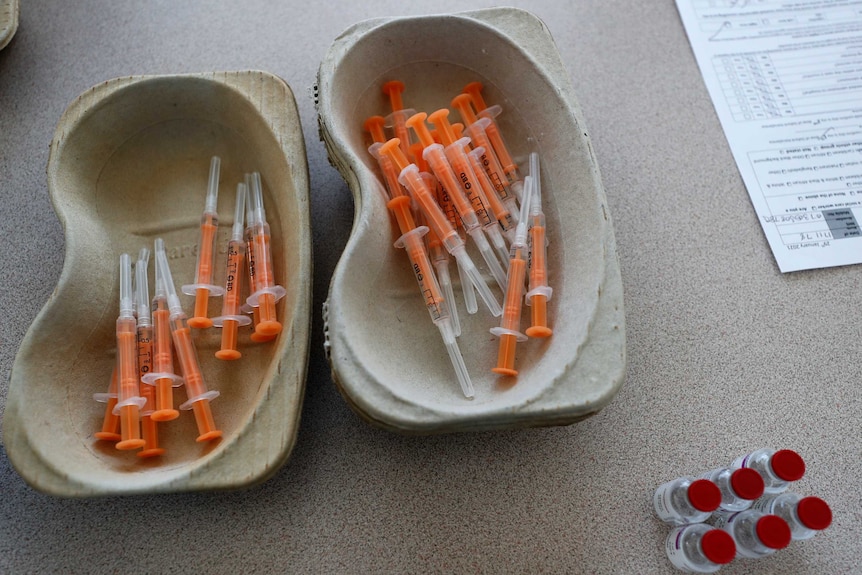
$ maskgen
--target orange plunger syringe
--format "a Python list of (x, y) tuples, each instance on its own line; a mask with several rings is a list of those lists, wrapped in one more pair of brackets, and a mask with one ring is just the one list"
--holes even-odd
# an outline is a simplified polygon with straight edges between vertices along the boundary
[[(430, 251), (438, 282), (443, 292), (443, 296), (448, 305), (453, 331), (456, 337), (461, 336), (460, 320), (455, 302), (453, 286), (449, 269), (450, 257), (442, 242), (435, 232), (430, 227), (426, 238), (427, 246)], [(421, 175), (426, 182), (428, 189), (434, 189), (437, 185), (436, 178), (428, 172), (421, 172)], [(468, 279), (464, 278), (465, 283), (470, 283)]]
[(490, 120), (489, 124), (485, 128), (486, 133), (491, 143), (494, 152), (502, 165), (505, 172), (512, 182), (519, 181), (520, 179), (517, 166), (514, 162), (503, 140), (498, 127), (494, 119), (502, 110), (499, 106), (488, 107), (485, 102), (482, 96), (482, 92), (483, 86), (481, 82), (473, 82), (464, 87), (463, 92), (470, 95), (473, 103), (479, 115)]
[(200, 237), (194, 284), (183, 285), (181, 289), (184, 294), (195, 296), (194, 316), (187, 321), (189, 325), (196, 328), (207, 328), (212, 326), (212, 321), (208, 316), (208, 298), (212, 296), (221, 296), (223, 292), (223, 287), (214, 285), (214, 275), (216, 244), (218, 225), (217, 203), (220, 165), (220, 160), (219, 156), (213, 156), (211, 160), (208, 185), (204, 211), (201, 220)]
[(484, 149), (480, 155), (481, 163), (496, 192), (497, 198), (505, 204), (505, 212), (501, 211), (499, 207), (493, 203), (492, 194), (487, 194), (492, 202), (492, 207), (503, 229), (507, 231), (514, 228), (518, 214), (515, 195), (510, 191), (507, 177), (495, 153), (486, 131), (492, 120), (485, 118), (476, 118), (471, 105), (472, 97), (468, 94), (461, 94), (453, 99), (451, 103), (459, 112), (467, 127), (466, 132), (476, 149), (480, 148)]
[(113, 413), (120, 415), (121, 440), (115, 445), (119, 450), (131, 450), (143, 447), (145, 443), (140, 434), (140, 410), (147, 401), (140, 396), (139, 383), (139, 375), (137, 367), (137, 330), (132, 293), (131, 261), (129, 254), (122, 254), (120, 258), (120, 311), (116, 324), (118, 391), (118, 401)]
[[(401, 235), (394, 245), (406, 251), (426, 306), (433, 323), (437, 326), (440, 333), (465, 397), (470, 398), (474, 396), (473, 387), (456, 340), (456, 335), (451, 320), (450, 310), (454, 302), (448, 302), (444, 297), (433, 270), (422, 238), (430, 229), (425, 226), (416, 226), (410, 209), (411, 199), (406, 195), (395, 194), (390, 190), (387, 206), (396, 219)], [(378, 155), (388, 161), (393, 161), (393, 153), (406, 164), (406, 159), (401, 153), (397, 137), (381, 146)], [(392, 163), (401, 164), (397, 159)], [(401, 191), (401, 186), (397, 186), (397, 190)], [(414, 164), (409, 165), (418, 170)]]
[(364, 124), (364, 128), (370, 133), (374, 142), (368, 149), (369, 152), (377, 161), (390, 197), (407, 196), (407, 193), (398, 181), (398, 171), (389, 157), (380, 153), (380, 148), (386, 141), (385, 133), (383, 129), (383, 125), (384, 119), (379, 116), (373, 116), (368, 118)]
[(156, 259), (155, 272), (155, 284), (154, 295), (151, 305), (154, 332), (153, 355), (153, 370), (141, 377), (142, 383), (155, 388), (155, 409), (150, 416), (153, 421), (162, 422), (176, 419), (180, 412), (174, 409), (173, 396), (173, 388), (181, 386), (183, 382), (182, 378), (175, 373), (173, 362), (173, 348), (170, 327), (170, 312), (168, 307), (166, 290), (162, 276), (163, 270)]
[(514, 369), (516, 344), (526, 340), (527, 336), (520, 332), (520, 320), (525, 288), (525, 281), (528, 255), (527, 236), (527, 217), (532, 189), (531, 176), (525, 178), (524, 195), (521, 206), (521, 215), (510, 250), (510, 261), (508, 275), (508, 283), (503, 313), (500, 326), (490, 330), (492, 334), (500, 337), (497, 366), (491, 370), (496, 373), (509, 376), (516, 376), (518, 371)]
[(411, 158), (409, 147), (410, 147), (409, 133), (405, 122), (415, 111), (411, 109), (406, 110), (404, 109), (401, 95), (405, 88), (404, 82), (393, 80), (383, 84), (382, 89), (383, 93), (389, 97), (392, 113), (387, 119), (391, 117), (391, 124), (395, 133), (395, 137), (399, 139), (402, 152), (406, 157)]
[[(147, 248), (141, 248), (135, 267), (135, 303), (137, 310), (137, 349), (138, 353), (137, 362), (139, 376), (143, 381), (143, 377), (153, 371), (153, 358), (154, 328), (151, 320), (148, 284), (148, 263), (150, 252)], [(143, 438), (145, 442), (144, 448), (137, 455), (141, 457), (151, 457), (163, 454), (165, 450), (158, 445), (158, 434), (157, 423), (151, 417), (156, 408), (156, 391), (153, 386), (144, 384), (141, 388), (141, 395), (145, 398), (146, 402), (141, 412), (142, 416), (141, 424)]]
[(244, 223), (245, 201), (247, 191), (245, 183), (239, 183), (237, 187), (234, 220), (232, 228), (232, 235), (228, 243), (225, 279), (225, 293), (223, 301), (222, 315), (213, 319), (213, 325), (222, 328), (221, 349), (214, 354), (217, 358), (225, 360), (234, 360), (241, 358), (241, 353), (237, 349), (237, 337), (238, 327), (248, 325), (252, 319), (241, 313), (241, 290), (246, 246), (243, 239), (244, 231)]
[(94, 400), (101, 403), (106, 403), (104, 414), (102, 427), (100, 431), (93, 435), (100, 440), (116, 442), (121, 440), (119, 429), (120, 418), (112, 412), (118, 401), (117, 382), (117, 368), (115, 360), (112, 373), (110, 385), (107, 393), (97, 393), (93, 395)]
[[(425, 179), (433, 178), (433, 182), (428, 183), (429, 189), (433, 189), (438, 203), (449, 220), (452, 227), (458, 229), (458, 234), (464, 237), (463, 230), (460, 226), (460, 218), (448, 193), (435, 177), (429, 172), (430, 168), (422, 156), (424, 147), (420, 141), (410, 147), (416, 164)], [(456, 268), (458, 272), (464, 298), (465, 307), (469, 314), (476, 314), (478, 307), (473, 284), (456, 261)], [(451, 309), (456, 335), (460, 336), (460, 323), (457, 313), (457, 306), (452, 305)], [(442, 264), (442, 260), (432, 257), (438, 271), (438, 278), (445, 292), (447, 290), (443, 273), (437, 267)], [(433, 237), (429, 234), (429, 248)], [(437, 254), (432, 248), (432, 256)], [(451, 297), (450, 302), (455, 300)]]
[(538, 154), (534, 152), (530, 157), (530, 174), (532, 178), (532, 193), (530, 211), (531, 260), (529, 278), (529, 290), (526, 295), (526, 302), (531, 307), (532, 325), (525, 331), (529, 337), (544, 338), (552, 335), (552, 329), (548, 327), (547, 314), (547, 302), (551, 299), (553, 292), (552, 288), (548, 286), (546, 248), (546, 236), (545, 217), (542, 209), (539, 160)]
[[(461, 188), (474, 210), (480, 224), (497, 251), (497, 255), (504, 261), (508, 262), (508, 248), (502, 236), (500, 227), (495, 217), (489, 211), (490, 203), (466, 153), (471, 139), (464, 137), (456, 139), (454, 130), (448, 120), (449, 111), (445, 109), (440, 109), (428, 116), (428, 120), (435, 126), (445, 148), (445, 154), (451, 166), (460, 179)], [(488, 261), (491, 271), (501, 288), (505, 289), (506, 284), (505, 273), (495, 257), (493, 264)]]
[[(245, 228), (244, 237), (246, 249), (246, 268), (248, 273), (249, 285), (248, 293), (254, 293), (258, 289), (256, 277), (256, 268), (254, 252), (255, 248), (254, 240), (253, 213), (251, 201), (252, 178), (250, 173), (245, 173), (246, 195), (246, 205)], [(240, 308), (243, 313), (251, 313), (253, 320), (253, 330), (250, 336), (250, 340), (256, 343), (271, 341), (277, 337), (277, 335), (264, 335), (256, 331), (256, 327), (260, 322), (260, 306), (253, 307), (246, 302)]]
[(193, 409), (199, 433), (196, 441), (201, 442), (213, 440), (222, 436), (222, 432), (216, 428), (209, 402), (219, 396), (219, 391), (208, 391), (200, 366), (196, 350), (187, 321), (175, 289), (166, 254), (163, 240), (159, 237), (155, 242), (157, 270), (160, 266), (159, 275), (162, 279), (167, 296), (170, 315), (169, 319), (174, 346), (182, 369), (188, 400), (179, 407), (183, 410)]
[[(433, 172), (452, 200), (461, 218), (464, 228), (473, 240), (480, 252), (494, 278), (501, 287), (505, 286), (505, 275), (485, 235), (473, 206), (462, 188), (462, 179), (456, 175), (445, 154), (443, 144), (435, 143), (425, 122), (427, 115), (423, 113), (418, 113), (407, 120), (408, 126), (412, 128), (425, 147), (423, 157), (427, 161)], [(463, 145), (458, 146), (463, 153)]]
[[(382, 145), (379, 150), (382, 156), (388, 156), (399, 171), (399, 182), (407, 188), (424, 213), (426, 220), (449, 252), (461, 266), (462, 270), (474, 285), (491, 313), (495, 316), (501, 315), (501, 307), (467, 253), (465, 244), (457, 232), (451, 225), (446, 215), (437, 203), (434, 193), (427, 186), (415, 164), (411, 164), (401, 152), (398, 139), (395, 138)], [(442, 146), (435, 144), (440, 152), (442, 155)]]
[(275, 280), (271, 247), (270, 227), (267, 222), (263, 200), (262, 187), (259, 173), (254, 172), (251, 177), (251, 181), (252, 219), (254, 250), (256, 290), (247, 298), (247, 302), (251, 307), (260, 307), (260, 320), (255, 329), (256, 333), (266, 336), (274, 336), (281, 332), (282, 325), (276, 318), (276, 302), (286, 295), (286, 291), (282, 286), (275, 284)]

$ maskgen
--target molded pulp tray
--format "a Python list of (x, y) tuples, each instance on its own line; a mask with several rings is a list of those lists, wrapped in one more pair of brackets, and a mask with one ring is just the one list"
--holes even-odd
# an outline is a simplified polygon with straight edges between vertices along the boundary
[[(13, 366), (4, 423), (4, 442), (13, 465), (32, 486), (55, 495), (78, 496), (232, 488), (263, 481), (285, 462), (296, 440), (307, 365), (310, 309), (311, 259), (307, 168), (304, 144), (295, 102), (288, 86), (279, 78), (260, 72), (234, 72), (179, 76), (122, 78), (103, 83), (80, 95), (63, 114), (52, 142), (48, 170), (48, 189), (66, 235), (66, 260), (57, 288), (28, 331)], [(212, 154), (222, 157), (218, 210), (220, 217), (216, 279), (223, 282), (224, 250), (230, 234), (236, 185), (247, 171), (261, 172), (277, 282), (288, 290), (276, 308), (285, 328), (274, 342), (251, 344), (248, 328), (240, 328), (240, 361), (226, 362), (213, 358), (220, 345), (220, 329), (193, 330), (207, 386), (222, 393), (211, 403), (216, 424), (224, 433), (222, 440), (200, 445), (192, 413), (183, 411), (179, 419), (159, 425), (160, 442), (166, 454), (147, 460), (116, 450), (113, 443), (94, 440), (93, 433), (101, 428), (104, 405), (92, 401), (93, 392), (106, 392), (115, 359), (115, 323), (118, 312), (118, 260), (121, 253), (137, 254), (140, 247), (152, 247), (154, 238), (163, 236), (177, 287), (193, 282), (200, 222)], [(210, 299), (210, 317), (221, 314), (221, 298)], [(175, 405), (185, 401), (185, 389), (177, 388)], [(190, 313), (193, 297), (181, 296), (185, 309)]]
[[(320, 66), (318, 110), (321, 136), (335, 165), (353, 192), (356, 210), (353, 232), (332, 279), (325, 314), (328, 347), (333, 376), (345, 398), (361, 416), (385, 428), (413, 434), (567, 424), (596, 413), (611, 400), (625, 377), (625, 346), (622, 289), (613, 233), (596, 162), (568, 77), (549, 32), (541, 21), (525, 11), (503, 8), (457, 14), (367, 21), (348, 29), (335, 42)], [(498, 341), (488, 329), (499, 324), (480, 303), (479, 313), (468, 317), (455, 287), (464, 332), (458, 341), (477, 393), (472, 401), (463, 397), (439, 335), (425, 311), (405, 254), (392, 247), (398, 233), (392, 224), (362, 126), (368, 116), (389, 113), (389, 105), (380, 89), (384, 82), (397, 79), (405, 82), (404, 106), (428, 112), (445, 107), (471, 81), (481, 80), (486, 102), (504, 107), (498, 123), (521, 168), (530, 150), (540, 152), (543, 198), (549, 233), (549, 274), (554, 293), (549, 303), (549, 317), (555, 331), (551, 338), (520, 343), (517, 350), (518, 380), (493, 375)]]
[(11, 41), (17, 30), (19, 18), (19, 0), (0, 0), (0, 51)]

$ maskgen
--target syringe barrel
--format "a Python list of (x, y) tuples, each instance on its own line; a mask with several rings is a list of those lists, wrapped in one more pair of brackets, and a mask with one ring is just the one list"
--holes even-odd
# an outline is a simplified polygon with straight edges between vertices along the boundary
[(165, 297), (158, 297), (153, 299), (152, 308), (152, 312), (154, 327), (153, 366), (153, 371), (157, 373), (172, 373), (174, 372), (169, 319), (170, 313), (167, 307), (167, 301)]
[(423, 156), (428, 163), (437, 178), (446, 190), (461, 218), (465, 229), (469, 231), (479, 225), (477, 217), (471, 203), (464, 193), (459, 180), (449, 163), (441, 144), (433, 144), (426, 147)]
[(495, 122), (494, 117), (501, 112), (500, 106), (493, 106), (479, 112), (479, 116), (486, 118), (490, 121), (485, 130), (495, 153), (508, 177), (511, 181), (519, 179), (517, 166), (514, 162)]
[(546, 249), (546, 241), (544, 215), (530, 217), (534, 225), (530, 228), (531, 246), (531, 257), (529, 279), (529, 283), (530, 291), (548, 285), (547, 272)]
[(467, 133), (471, 139), (476, 149), (482, 148), (481, 158), (481, 162), (495, 189), (500, 196), (500, 200), (506, 200), (510, 194), (505, 173), (498, 159), (493, 150), (492, 145), (486, 134), (487, 125), (490, 124), (490, 120), (486, 118), (481, 118), (467, 128)]
[(486, 226), (495, 222), (488, 210), (488, 201), (483, 192), (464, 149), (470, 143), (467, 137), (456, 141), (445, 148), (444, 152), (449, 164), (458, 180), (459, 187), (466, 197), (472, 210), (476, 215), (479, 225)]
[(270, 226), (263, 221), (258, 221), (254, 226), (253, 240), (254, 244), (255, 272), (255, 281), (257, 289), (248, 299), (248, 303), (254, 307), (260, 307), (260, 321), (254, 330), (262, 335), (277, 335), (283, 329), (277, 318), (275, 303), (285, 295), (284, 287), (275, 284), (272, 255), (270, 247)]
[(379, 149), (383, 144), (377, 141), (368, 148), (369, 153), (376, 158), (384, 179), (389, 198), (394, 198), (400, 196), (405, 195), (405, 192), (399, 183), (398, 178), (398, 170), (388, 155), (380, 153)]
[(255, 268), (255, 280), (258, 289), (275, 286), (272, 255), (270, 245), (270, 228), (268, 224), (259, 222), (254, 225), (253, 237)]
[(509, 211), (508, 207), (504, 204), (489, 175), (483, 166), (484, 148), (477, 148), (468, 154), (473, 171), (484, 193), (484, 198), (488, 201), (488, 206), (499, 224), (506, 231), (514, 227), (515, 223)]
[(521, 247), (510, 260), (507, 282), (507, 288), (500, 327), (515, 331), (520, 331), (520, 322), (524, 291), (524, 285), (526, 270), (526, 250)]
[(120, 317), (116, 323), (117, 359), (118, 383), (118, 403), (123, 405), (136, 398), (140, 397), (139, 388), (139, 378), (137, 366), (137, 337), (136, 322), (134, 318), (124, 318)]
[(222, 309), (222, 316), (240, 315), (242, 279), (244, 272), (244, 265), (246, 249), (245, 244), (242, 240), (236, 240), (232, 239), (228, 244), (226, 267), (225, 268), (225, 291)]
[(256, 263), (254, 255), (254, 235), (252, 226), (247, 226), (244, 234), (245, 244), (247, 269), (249, 280), (249, 292), (254, 293), (258, 288), (256, 274)]
[(446, 308), (445, 301), (428, 257), (422, 238), (428, 229), (423, 225), (402, 235), (395, 244), (397, 248), (402, 247), (406, 250), (415, 277), (424, 301), (425, 306), (433, 322), (437, 322), (443, 319), (448, 319), (449, 315)]
[(407, 188), (425, 216), (427, 223), (441, 241), (448, 247), (458, 236), (457, 232), (451, 225), (449, 220), (437, 202), (434, 192), (428, 188), (417, 167), (412, 164), (404, 168), (399, 176), (399, 182)]
[(188, 397), (191, 401), (206, 394), (208, 390), (201, 369), (197, 353), (186, 318), (184, 314), (174, 315), (170, 319), (171, 332), (174, 345), (181, 367)]
[[(144, 326), (138, 325), (137, 330), (137, 359), (138, 375), (141, 380), (146, 375), (152, 372), (154, 367), (154, 358), (153, 353), (154, 345), (154, 330), (153, 326)], [(146, 401), (141, 413), (144, 415), (150, 415), (155, 409), (155, 389), (150, 385), (139, 385), (140, 394)]]
[(181, 385), (181, 379), (174, 373), (172, 338), (170, 330), (170, 313), (168, 309), (166, 298), (162, 295), (158, 295), (153, 299), (152, 310), (154, 329), (153, 358), (153, 371), (142, 378), (142, 382), (154, 386), (156, 412), (153, 416), (156, 420), (165, 421), (176, 418), (178, 414), (173, 406), (173, 387)]
[(218, 223), (218, 215), (214, 212), (205, 212), (202, 217), (200, 226), (201, 230), (199, 246), (196, 267), (195, 284), (202, 285), (209, 284), (213, 284), (214, 274), (214, 269)]
[(182, 368), (188, 399), (179, 409), (193, 409), (197, 426), (199, 431), (198, 442), (208, 441), (221, 437), (222, 432), (216, 428), (209, 403), (219, 395), (219, 391), (209, 391), (204, 380), (197, 354), (187, 322), (184, 314), (173, 314), (170, 320), (172, 335), (175, 349)]

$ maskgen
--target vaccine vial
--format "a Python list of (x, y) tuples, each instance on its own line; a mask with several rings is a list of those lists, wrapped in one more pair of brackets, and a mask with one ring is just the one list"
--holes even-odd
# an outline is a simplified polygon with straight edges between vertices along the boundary
[(761, 497), (764, 493), (765, 483), (759, 472), (749, 468), (739, 468), (735, 469), (726, 467), (713, 470), (703, 475), (703, 478), (713, 481), (718, 487), (721, 493), (721, 502), (718, 511), (729, 512), (736, 512), (744, 510), (750, 507), (753, 501)]
[(755, 509), (749, 509), (735, 514), (721, 514), (715, 523), (715, 527), (726, 530), (734, 539), (738, 556), (745, 558), (761, 558), (787, 546), (791, 540), (791, 531), (787, 522), (777, 515), (767, 514)]
[(714, 573), (719, 570), (722, 565), (730, 563), (736, 555), (736, 546), (732, 538), (727, 532), (702, 523), (698, 523), (674, 528), (669, 534), (666, 541), (666, 551), (668, 558), (675, 567), (687, 573)]
[(805, 474), (805, 463), (799, 454), (792, 450), (785, 449), (776, 451), (768, 448), (763, 448), (735, 460), (730, 467), (737, 468), (752, 468), (762, 475), (765, 485), (764, 492), (768, 494), (783, 492), (789, 487), (789, 483), (799, 479)]
[(655, 510), (660, 519), (674, 525), (683, 525), (693, 523), (699, 523), (707, 519), (719, 506), (721, 502), (721, 493), (717, 485), (708, 479), (697, 479), (685, 476), (659, 486), (654, 495), (653, 501)]
[(830, 507), (823, 499), (816, 497), (801, 497), (795, 493), (785, 492), (787, 493), (768, 495), (757, 501), (752, 507), (762, 512), (777, 515), (787, 522), (791, 531), (791, 539), (796, 540), (804, 540), (812, 537), (819, 532), (827, 528), (832, 523), (832, 512)]

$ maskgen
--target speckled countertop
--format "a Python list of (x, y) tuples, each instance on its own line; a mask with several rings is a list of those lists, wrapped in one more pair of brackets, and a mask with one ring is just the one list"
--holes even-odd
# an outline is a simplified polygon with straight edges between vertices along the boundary
[[(0, 54), (0, 229), (4, 243), (0, 272), (0, 412), (4, 409), (13, 357), (27, 329), (56, 284), (63, 264), (64, 234), (49, 202), (45, 173), (50, 139), (64, 107), (88, 87), (116, 76), (261, 68), (285, 78), (296, 94), (308, 151), (314, 250), (314, 313), (307, 390), (298, 442), (289, 462), (269, 482), (241, 492), (85, 500), (58, 500), (28, 488), (0, 448), (0, 572), (302, 572), (673, 573), (662, 548), (668, 528), (652, 516), (649, 499), (656, 485), (676, 476), (710, 469), (764, 445), (798, 449), (810, 467), (795, 489), (830, 501), (836, 519), (827, 532), (760, 561), (735, 561), (722, 574), (857, 573), (862, 544), (862, 393), (860, 389), (860, 266), (780, 275), (761, 231), (704, 86), (673, 1), (512, 2), (542, 17), (554, 36), (581, 103), (603, 177), (615, 229), (625, 293), (628, 360), (627, 380), (617, 398), (599, 415), (571, 427), (431, 437), (403, 437), (371, 427), (353, 413), (334, 387), (324, 355), (321, 308), (332, 272), (347, 239), (353, 206), (348, 188), (329, 163), (318, 137), (312, 90), (319, 62), (334, 38), (352, 23), (366, 18), (421, 13), (421, 9), (393, 1), (320, 3), (320, 8), (297, 2), (43, 2), (22, 2), (18, 34)], [(438, 1), (434, 12), (486, 7), (493, 3)]]

